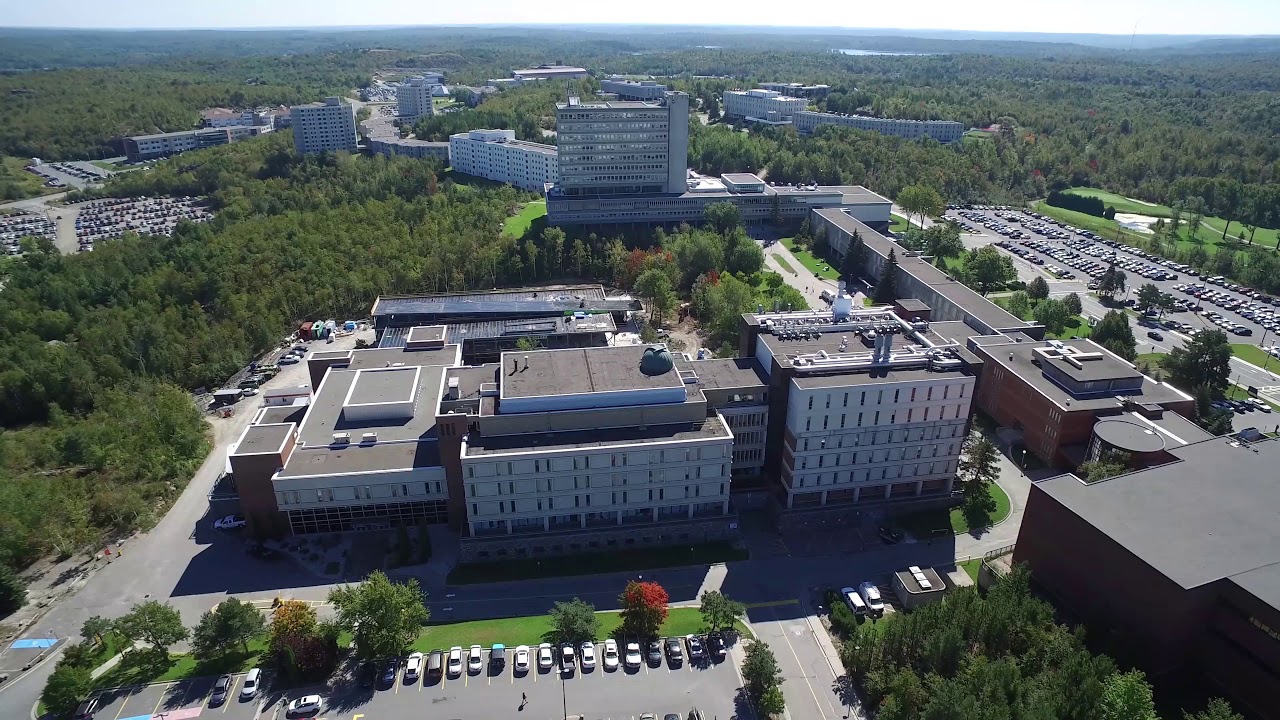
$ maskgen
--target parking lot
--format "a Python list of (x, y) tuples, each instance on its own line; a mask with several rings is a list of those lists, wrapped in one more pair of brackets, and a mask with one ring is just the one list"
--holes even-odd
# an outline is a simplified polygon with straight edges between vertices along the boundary
[(18, 211), (0, 215), (0, 251), (10, 255), (20, 254), (20, 242), (23, 238), (33, 236), (42, 237), (51, 241), (55, 240), (57, 235), (57, 223), (43, 214)]
[(126, 232), (169, 236), (180, 221), (203, 222), (212, 219), (212, 214), (201, 199), (186, 196), (177, 198), (143, 198), (129, 199), (113, 198), (88, 202), (77, 207), (78, 213), (74, 221), (76, 235), (81, 251), (92, 251), (95, 242), (119, 238)]
[(217, 678), (210, 677), (178, 682), (128, 687), (102, 691), (97, 696), (101, 704), (95, 715), (96, 720), (134, 720), (157, 717), (167, 720), (190, 720), (201, 716), (223, 720), (255, 720), (260, 717), (271, 717), (271, 696), (261, 693), (249, 700), (242, 701), (239, 696), (244, 674), (236, 675), (227, 701), (215, 706), (209, 704), (211, 691)]
[(413, 717), (473, 718), (499, 717), (562, 718), (567, 714), (603, 720), (633, 720), (648, 711), (660, 718), (672, 712), (685, 719), (695, 706), (708, 718), (750, 717), (749, 712), (734, 705), (741, 682), (733, 659), (694, 666), (687, 661), (675, 665), (664, 660), (660, 665), (604, 670), (601, 657), (593, 669), (561, 673), (558, 666), (539, 670), (535, 659), (526, 673), (514, 670), (514, 648), (507, 648), (506, 664), (500, 669), (490, 667), (491, 650), (485, 649), (482, 670), (437, 678), (406, 679), (402, 660), (393, 682), (366, 687), (348, 675), (326, 688), (291, 690), (280, 701), (283, 706), (295, 698), (315, 693), (323, 697), (321, 711), (301, 716), (330, 719), (392, 720)]

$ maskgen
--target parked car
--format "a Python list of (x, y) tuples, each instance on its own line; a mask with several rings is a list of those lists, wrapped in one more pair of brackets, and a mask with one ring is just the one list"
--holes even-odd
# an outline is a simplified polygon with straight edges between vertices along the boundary
[(399, 663), (397, 659), (391, 659), (383, 662), (380, 677), (381, 683), (388, 686), (394, 683), (399, 667)]
[(857, 616), (864, 616), (868, 611), (867, 605), (856, 589), (852, 587), (843, 587), (840, 592), (846, 604), (853, 613)]
[(530, 666), (530, 648), (526, 645), (521, 645), (516, 648), (514, 656), (514, 670), (519, 673), (527, 673)]
[(439, 649), (434, 649), (430, 654), (427, 665), (427, 675), (429, 681), (442, 675), (443, 671), (443, 652)]
[(448, 675), (454, 677), (461, 675), (462, 671), (462, 648), (459, 646), (455, 646), (450, 649), (448, 658), (447, 671)]
[(626, 646), (625, 662), (628, 667), (638, 668), (641, 665), (642, 659), (639, 642), (629, 642)]
[(560, 655), (561, 671), (565, 674), (572, 674), (576, 667), (576, 655), (575, 648), (570, 644), (565, 644), (560, 649)]
[(873, 583), (869, 581), (865, 581), (858, 586), (859, 594), (867, 605), (869, 614), (873, 617), (879, 617), (883, 615), (884, 609), (884, 605), (878, 587)]
[(589, 669), (593, 669), (596, 665), (596, 658), (595, 647), (589, 640), (582, 644), (580, 649), (581, 665), (584, 671)]
[(706, 657), (705, 647), (701, 638), (696, 635), (689, 635), (686, 639), (690, 662), (696, 664), (700, 664)]
[(495, 644), (491, 647), (490, 654), (490, 667), (495, 673), (499, 672), (505, 667), (506, 657), (505, 646), (502, 644)]
[(683, 652), (679, 638), (672, 637), (665, 640), (665, 650), (668, 662), (675, 665), (683, 662)]
[(541, 643), (538, 647), (538, 666), (540, 670), (548, 670), (554, 665), (554, 659), (551, 643)]
[(470, 647), (468, 654), (468, 673), (476, 673), (480, 672), (483, 666), (483, 648), (479, 645), (474, 645)]
[(261, 677), (261, 669), (256, 667), (250, 670), (245, 677), (239, 694), (240, 700), (249, 700), (256, 696), (259, 689)]
[(606, 671), (617, 670), (619, 663), (619, 655), (617, 641), (612, 638), (605, 640), (603, 656), (603, 666)]
[(319, 712), (322, 702), (322, 698), (318, 695), (307, 695), (298, 698), (289, 703), (286, 709), (286, 717)]
[(244, 516), (240, 515), (229, 515), (215, 521), (214, 525), (215, 529), (222, 530), (229, 530), (241, 528), (246, 526), (247, 522)]
[(84, 700), (77, 708), (73, 715), (73, 720), (93, 720), (96, 713), (100, 706), (99, 700), (95, 697)]
[(726, 657), (727, 651), (727, 644), (722, 633), (718, 632), (713, 632), (708, 635), (708, 644), (712, 658), (716, 661), (722, 660)]
[(416, 682), (420, 675), (424, 657), (423, 653), (419, 652), (414, 652), (408, 656), (405, 667), (404, 678), (405, 682)]
[(210, 696), (209, 703), (210, 707), (220, 705), (225, 702), (229, 694), (234, 680), (232, 676), (228, 674), (219, 677), (212, 689)]
[(648, 661), (650, 665), (657, 666), (661, 664), (662, 660), (662, 647), (660, 641), (656, 639), (649, 640), (647, 651)]
[(1158, 332), (1153, 330), (1146, 333), (1147, 337), (1153, 340), (1159, 341), (1163, 341), (1164, 338), (1162, 334)]
[(896, 544), (903, 539), (902, 532), (894, 528), (886, 526), (880, 526), (878, 529), (878, 534), (884, 544)]

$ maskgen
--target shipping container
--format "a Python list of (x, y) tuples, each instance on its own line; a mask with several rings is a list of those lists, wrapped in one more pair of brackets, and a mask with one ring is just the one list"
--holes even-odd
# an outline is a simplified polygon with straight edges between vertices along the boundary
[(312, 323), (308, 322), (304, 322), (299, 325), (298, 332), (299, 338), (303, 340), (307, 340), (311, 339)]

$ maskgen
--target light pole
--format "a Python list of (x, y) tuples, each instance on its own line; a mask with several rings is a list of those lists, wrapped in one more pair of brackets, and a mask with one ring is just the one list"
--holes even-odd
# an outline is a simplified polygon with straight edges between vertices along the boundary
[(562, 667), (560, 673), (562, 688), (562, 705), (564, 716), (564, 720), (568, 720), (567, 705), (567, 693), (564, 676), (564, 670)]

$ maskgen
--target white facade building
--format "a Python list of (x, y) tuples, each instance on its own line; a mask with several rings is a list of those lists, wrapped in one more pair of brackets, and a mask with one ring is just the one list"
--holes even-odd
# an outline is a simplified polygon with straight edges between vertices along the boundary
[(516, 140), (513, 130), (475, 130), (450, 136), (449, 157), (454, 170), (465, 174), (505, 183), (525, 189), (541, 192), (547, 183), (554, 183), (558, 180), (556, 146)]
[(660, 102), (614, 101), (582, 103), (577, 97), (570, 97), (567, 103), (558, 103), (556, 110), (559, 156), (559, 191), (568, 196), (610, 196), (685, 192), (688, 139), (689, 96), (681, 92), (666, 92)]
[(792, 121), (793, 116), (807, 107), (808, 101), (802, 98), (789, 97), (775, 91), (760, 89), (754, 89), (745, 91), (726, 91), (723, 95), (723, 115), (730, 120), (751, 120), (777, 124), (784, 124)]
[(296, 151), (301, 154), (344, 150), (350, 152), (357, 152), (357, 138), (354, 106), (338, 97), (326, 97), (324, 102), (292, 107), (290, 113), (294, 135)]
[(430, 117), (435, 114), (433, 100), (435, 88), (439, 87), (439, 83), (433, 83), (422, 77), (412, 77), (407, 79), (396, 88), (397, 114), (402, 120), (410, 124), (423, 117)]
[(819, 126), (832, 125), (876, 132), (914, 140), (929, 137), (940, 143), (947, 144), (961, 141), (966, 128), (962, 123), (954, 121), (935, 120), (921, 121), (815, 112), (807, 110), (796, 114), (793, 120), (796, 130), (803, 134), (812, 134)]
[(601, 81), (601, 92), (616, 94), (620, 100), (652, 101), (661, 100), (667, 90), (667, 86), (651, 80), (636, 81), (623, 78), (609, 78)]

